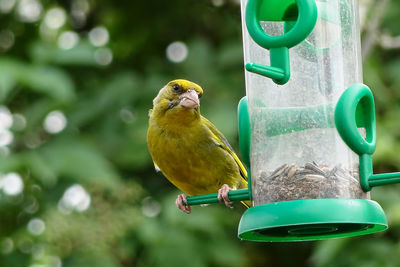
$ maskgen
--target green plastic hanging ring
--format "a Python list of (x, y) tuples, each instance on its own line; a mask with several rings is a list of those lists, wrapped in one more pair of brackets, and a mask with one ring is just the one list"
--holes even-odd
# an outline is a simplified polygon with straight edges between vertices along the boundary
[[(372, 155), (376, 148), (376, 124), (374, 102), (373, 95), (370, 89), (366, 85), (359, 83), (351, 85), (347, 90), (346, 89), (339, 99), (335, 111), (335, 121), (336, 127), (340, 135), (345, 142), (353, 151), (359, 155), (366, 154)], [(358, 130), (359, 127), (364, 127), (366, 131), (366, 138), (364, 139)]]
[(296, 23), (290, 31), (279, 36), (270, 36), (264, 31), (260, 24), (260, 8), (264, 0), (249, 0), (246, 9), (246, 25), (249, 33), (252, 38), (257, 44), (266, 49), (285, 47), (290, 48), (300, 43), (312, 32), (317, 20), (317, 8), (315, 0), (296, 0), (298, 11), (298, 15)]

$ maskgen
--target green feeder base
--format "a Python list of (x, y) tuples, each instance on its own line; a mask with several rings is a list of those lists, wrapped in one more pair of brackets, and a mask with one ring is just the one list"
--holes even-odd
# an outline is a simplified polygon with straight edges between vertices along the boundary
[(308, 199), (306, 200), (299, 200), (279, 202), (261, 205), (250, 208), (243, 215), (239, 224), (238, 235), (239, 239), (264, 242), (266, 241), (277, 242), (306, 241), (355, 236), (373, 233), (385, 230), (389, 227), (383, 210), (377, 202), (363, 199)]

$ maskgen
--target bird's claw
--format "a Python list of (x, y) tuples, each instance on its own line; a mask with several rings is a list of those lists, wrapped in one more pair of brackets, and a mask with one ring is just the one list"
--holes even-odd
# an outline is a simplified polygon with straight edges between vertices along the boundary
[(179, 209), (185, 213), (189, 214), (190, 212), (191, 214), (191, 206), (187, 204), (187, 198), (185, 194), (179, 194), (176, 200), (176, 204), (178, 208)]
[(229, 200), (228, 194), (231, 189), (227, 184), (224, 184), (218, 191), (218, 199), (221, 203), (222, 201), (224, 202), (226, 207), (230, 208), (234, 208), (232, 206), (233, 203)]

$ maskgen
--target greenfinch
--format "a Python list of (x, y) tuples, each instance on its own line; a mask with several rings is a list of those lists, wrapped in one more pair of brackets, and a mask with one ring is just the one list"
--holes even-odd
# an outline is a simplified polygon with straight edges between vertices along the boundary
[(161, 171), (167, 179), (185, 194), (180, 194), (176, 200), (176, 206), (185, 213), (191, 213), (191, 207), (187, 205), (186, 195), (193, 196), (218, 192), (218, 199), (225, 202), (225, 206), (231, 206), (228, 196), (229, 190), (247, 188), (247, 173), (245, 168), (222, 133), (208, 120), (200, 114), (200, 99), (203, 94), (202, 87), (192, 82), (181, 79), (177, 79), (170, 82), (161, 89), (153, 101), (153, 108), (149, 113), (149, 125), (147, 135), (148, 147), (156, 169)]

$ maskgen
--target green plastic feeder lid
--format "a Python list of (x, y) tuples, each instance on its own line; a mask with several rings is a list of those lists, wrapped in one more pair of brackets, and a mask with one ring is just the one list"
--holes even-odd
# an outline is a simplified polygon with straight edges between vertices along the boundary
[(388, 228), (386, 217), (382, 209), (378, 203), (374, 201), (362, 199), (308, 199), (306, 200), (299, 200), (279, 202), (255, 206), (247, 210), (243, 215), (240, 222), (238, 232), (238, 237), (245, 240), (265, 242), (265, 241), (276, 242), (306, 241), (355, 236), (373, 233), (385, 230)]

